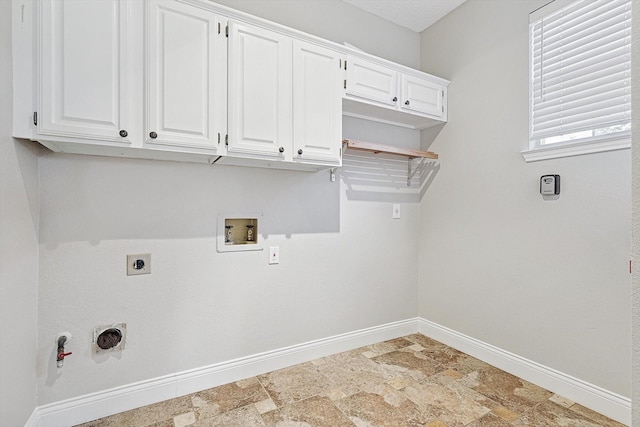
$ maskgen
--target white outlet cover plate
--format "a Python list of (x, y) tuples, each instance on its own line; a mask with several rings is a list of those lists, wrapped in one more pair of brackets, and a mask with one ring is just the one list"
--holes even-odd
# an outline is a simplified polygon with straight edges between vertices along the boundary
[(400, 211), (400, 204), (393, 204), (393, 208), (392, 215), (393, 219), (399, 219), (401, 218)]
[(279, 264), (279, 247), (277, 246), (273, 246), (269, 248), (269, 264)]
[[(133, 275), (150, 274), (151, 272), (151, 253), (141, 254), (127, 255), (127, 275), (129, 276)], [(137, 260), (142, 260), (145, 266), (139, 269), (133, 268)]]

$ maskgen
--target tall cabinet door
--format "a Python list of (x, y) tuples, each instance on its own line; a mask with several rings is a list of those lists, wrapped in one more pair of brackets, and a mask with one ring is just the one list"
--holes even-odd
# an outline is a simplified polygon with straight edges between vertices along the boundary
[(226, 131), (226, 38), (219, 17), (206, 10), (176, 1), (166, 0), (150, 0), (148, 4), (147, 75), (145, 143), (149, 146), (156, 144), (217, 151), (219, 139), (223, 139)]
[(291, 105), (291, 58), (292, 42), (290, 38), (268, 30), (231, 21), (229, 25), (229, 102), (228, 106), (229, 132), (228, 155), (237, 155), (242, 157), (271, 158), (278, 160), (292, 160), (291, 140), (292, 130)]
[(294, 160), (302, 162), (311, 161), (340, 165), (341, 161), (342, 129), (342, 102), (341, 83), (343, 79), (343, 71), (341, 66), (344, 61), (342, 55), (335, 51), (300, 41), (293, 41), (293, 110), (294, 126), (293, 130)]
[(132, 74), (131, 68), (130, 48), (127, 44), (128, 36), (128, 22), (130, 3), (126, 0), (93, 0), (71, 1), (44, 0), (40, 3), (41, 23), (41, 32), (39, 52), (40, 76), (38, 115), (38, 134), (45, 135), (91, 139), (112, 142), (130, 143), (131, 105), (130, 79)]

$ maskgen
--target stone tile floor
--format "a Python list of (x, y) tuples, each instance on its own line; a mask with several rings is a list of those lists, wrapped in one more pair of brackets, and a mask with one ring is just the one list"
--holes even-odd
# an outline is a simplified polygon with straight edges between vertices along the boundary
[(415, 334), (323, 358), (167, 401), (136, 409), (83, 424), (82, 427), (162, 427), (209, 426), (240, 427), (263, 426), (296, 427), (318, 426), (327, 427), (421, 426), (434, 427), (572, 426), (581, 427), (622, 425), (597, 413), (422, 335)]

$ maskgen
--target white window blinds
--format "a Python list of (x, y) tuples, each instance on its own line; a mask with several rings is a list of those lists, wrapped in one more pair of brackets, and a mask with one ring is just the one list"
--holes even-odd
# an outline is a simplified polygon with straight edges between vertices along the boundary
[(628, 135), (630, 131), (631, 109), (630, 105), (631, 47), (631, 0), (581, 0), (570, 3), (542, 17), (532, 15), (530, 27), (531, 52), (530, 127), (531, 148), (555, 143), (585, 141)]

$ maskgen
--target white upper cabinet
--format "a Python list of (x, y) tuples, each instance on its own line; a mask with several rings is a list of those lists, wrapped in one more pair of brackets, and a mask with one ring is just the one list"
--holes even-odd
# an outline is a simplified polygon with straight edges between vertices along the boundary
[(445, 110), (444, 105), (446, 88), (440, 85), (427, 80), (409, 75), (403, 75), (401, 80), (402, 96), (400, 106), (402, 109), (439, 118), (446, 122)]
[(42, 0), (12, 2), (12, 50), (19, 53), (13, 60), (14, 121), (13, 136), (32, 139), (57, 152), (259, 166), (313, 171), (342, 165), (342, 115), (347, 115), (418, 130), (447, 121), (447, 81), (223, 6), (208, 0)]
[(285, 164), (337, 166), (341, 165), (342, 124), (341, 89), (343, 57), (336, 51), (299, 40), (259, 27), (231, 21), (229, 27), (229, 101), (228, 105), (229, 133), (227, 156), (222, 162), (240, 164), (235, 158), (268, 160), (273, 167), (281, 167)]
[(347, 63), (347, 83), (345, 89), (346, 94), (352, 97), (375, 102), (387, 106), (396, 106), (398, 102), (398, 71), (358, 58), (350, 56)]
[(213, 153), (217, 152), (219, 141), (223, 144), (226, 131), (226, 110), (227, 96), (226, 65), (227, 47), (226, 38), (220, 17), (209, 11), (173, 0), (150, 0), (148, 4), (146, 72), (147, 83), (146, 98), (145, 145), (149, 147), (157, 146), (161, 148), (178, 147), (184, 149), (205, 150)]
[(253, 26), (231, 21), (229, 25), (229, 99), (228, 108), (229, 130), (228, 155), (253, 158), (270, 158), (275, 160), (292, 161), (292, 86), (291, 81), (292, 39), (279, 33)]
[(447, 121), (447, 107), (446, 102), (448, 81), (400, 66), (386, 66), (376, 62), (356, 56), (350, 55), (347, 61), (347, 73), (343, 106), (343, 114), (415, 129), (422, 129)]
[(41, 19), (39, 53), (40, 70), (38, 80), (37, 134), (56, 137), (65, 137), (113, 143), (131, 143), (131, 65), (128, 32), (129, 1), (123, 0), (100, 0), (66, 1), (44, 0), (40, 3)]
[(342, 125), (342, 102), (341, 85), (343, 77), (342, 65), (345, 57), (337, 52), (326, 48), (296, 40), (293, 45), (293, 141), (294, 161), (301, 162), (317, 162), (337, 165), (341, 165)]

